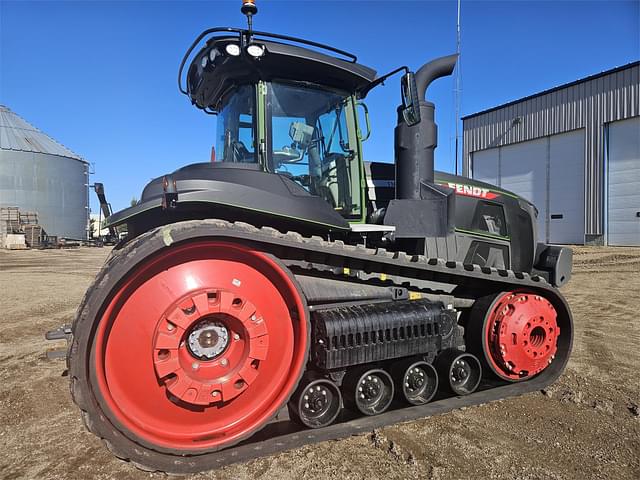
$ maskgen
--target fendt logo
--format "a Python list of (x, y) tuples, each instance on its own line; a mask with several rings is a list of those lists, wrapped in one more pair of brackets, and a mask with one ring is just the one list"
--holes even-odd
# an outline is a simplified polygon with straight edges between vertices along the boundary
[(468, 185), (457, 183), (448, 182), (446, 185), (455, 190), (456, 194), (458, 194), (480, 198), (493, 199), (499, 196), (493, 192), (488, 189), (475, 186)]

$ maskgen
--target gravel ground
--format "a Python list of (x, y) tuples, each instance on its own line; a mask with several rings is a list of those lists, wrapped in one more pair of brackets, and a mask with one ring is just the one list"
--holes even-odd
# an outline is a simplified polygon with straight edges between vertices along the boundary
[[(526, 479), (640, 479), (640, 337), (637, 314), (640, 303), (640, 248), (578, 247), (575, 251), (574, 278), (563, 290), (573, 310), (576, 326), (574, 351), (565, 374), (552, 386), (544, 391), (378, 430), (366, 435), (308, 446), (281, 454), (185, 478), (192, 479), (306, 478), (323, 479), (411, 479), (461, 479), (465, 478)], [(71, 320), (83, 293), (109, 253), (108, 249), (88, 249), (0, 252), (0, 479), (135, 479), (158, 478), (165, 475), (145, 473), (113, 457), (95, 437), (84, 430), (78, 413), (70, 398), (62, 361), (47, 361), (42, 354), (51, 346), (43, 338), (44, 332)]]

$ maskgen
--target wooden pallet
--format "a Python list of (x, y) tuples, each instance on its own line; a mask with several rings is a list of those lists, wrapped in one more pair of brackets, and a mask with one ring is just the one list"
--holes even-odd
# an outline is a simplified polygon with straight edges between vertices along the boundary
[(44, 232), (42, 226), (38, 225), (23, 225), (23, 229), (25, 234), (25, 238), (27, 245), (31, 248), (41, 248), (43, 245), (43, 238)]

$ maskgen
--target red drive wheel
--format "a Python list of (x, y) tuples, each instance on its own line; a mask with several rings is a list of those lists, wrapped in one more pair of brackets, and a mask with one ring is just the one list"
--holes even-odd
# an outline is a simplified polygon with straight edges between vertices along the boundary
[(306, 308), (293, 281), (280, 264), (270, 256), (242, 245), (213, 241), (197, 241), (162, 250), (128, 275), (112, 296), (98, 322), (91, 357), (92, 384), (102, 409), (127, 437), (155, 450), (186, 453), (220, 449), (234, 444), (258, 430), (284, 405), (294, 390), (306, 363), (308, 344)]
[(522, 381), (539, 374), (553, 361), (557, 350), (557, 342), (560, 332), (557, 322), (557, 312), (551, 303), (540, 295), (523, 292), (508, 292), (501, 294), (494, 300), (486, 313), (481, 336), (484, 357), (492, 371), (500, 378), (510, 381)]

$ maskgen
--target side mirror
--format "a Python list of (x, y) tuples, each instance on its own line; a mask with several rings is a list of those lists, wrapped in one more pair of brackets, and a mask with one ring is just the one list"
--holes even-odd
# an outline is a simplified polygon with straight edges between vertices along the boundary
[(408, 126), (413, 126), (417, 124), (421, 121), (419, 101), (420, 101), (418, 94), (414, 73), (412, 72), (407, 72), (401, 79), (401, 92), (403, 108), (402, 111), (404, 119)]

